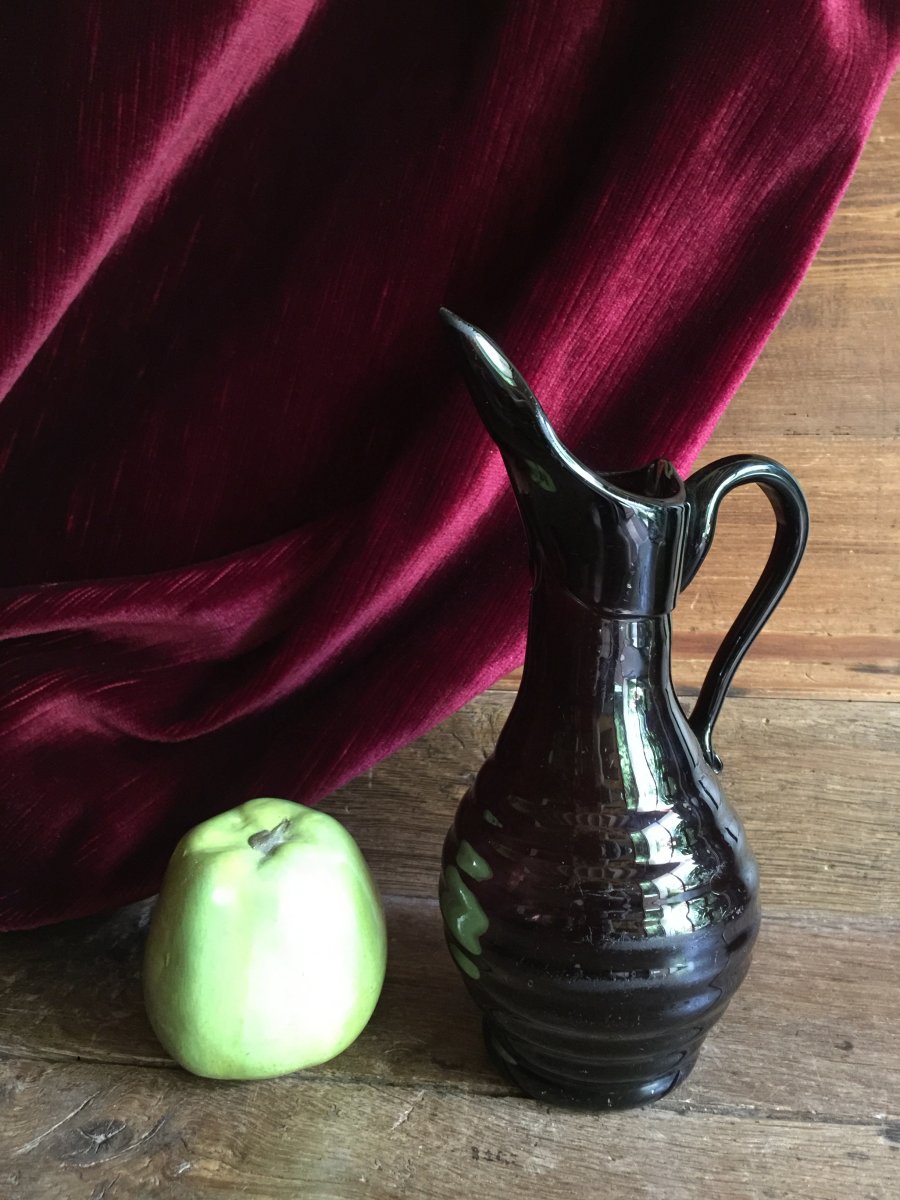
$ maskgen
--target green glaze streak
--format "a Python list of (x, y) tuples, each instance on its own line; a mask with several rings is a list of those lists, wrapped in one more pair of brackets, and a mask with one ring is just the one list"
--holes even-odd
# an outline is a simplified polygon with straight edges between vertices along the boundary
[(545, 468), (531, 460), (526, 460), (526, 462), (531, 480), (539, 487), (548, 492), (553, 493), (557, 491), (556, 484)]
[(450, 952), (460, 969), (471, 978), (476, 979), (480, 978), (480, 971), (477, 965), (471, 960), (467, 954), (463, 951), (454, 943), (450, 941), (449, 946)]
[(440, 905), (443, 918), (448, 930), (461, 945), (471, 953), (476, 955), (481, 953), (480, 937), (487, 931), (489, 922), (476, 897), (462, 879), (456, 867), (449, 865), (442, 874), (440, 893)]
[(488, 823), (494, 826), (502, 828), (502, 824), (496, 816), (489, 810), (485, 809), (483, 812), (483, 819)]
[(485, 881), (492, 877), (493, 871), (482, 856), (477, 853), (467, 840), (462, 840), (459, 846), (456, 857), (457, 866), (471, 878), (477, 881)]

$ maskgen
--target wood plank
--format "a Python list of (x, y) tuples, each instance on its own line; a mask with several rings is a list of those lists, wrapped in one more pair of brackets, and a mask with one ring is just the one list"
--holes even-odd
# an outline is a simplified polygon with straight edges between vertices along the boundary
[(403, 1197), (455, 1200), (467, 1195), (562, 1200), (608, 1192), (623, 1200), (664, 1194), (668, 1200), (696, 1200), (710, 1196), (733, 1200), (813, 1195), (819, 1200), (894, 1200), (900, 1127), (891, 1122), (842, 1124), (774, 1117), (657, 1110), (602, 1116), (554, 1111), (516, 1098), (475, 1096), (455, 1090), (328, 1082), (302, 1076), (250, 1085), (217, 1085), (168, 1070), (7, 1062), (0, 1065), (4, 1112), (0, 1134), (0, 1186), (17, 1200), (144, 1200), (149, 1195), (204, 1197), (235, 1193), (289, 1200), (376, 1200)]
[[(741, 667), (729, 695), (749, 695), (777, 700), (898, 700), (900, 694), (900, 638), (875, 635), (833, 635), (825, 639), (814, 634), (769, 632), (760, 637)], [(713, 631), (675, 629), (673, 675), (678, 692), (686, 698), (696, 697), (724, 633), (724, 628)], [(516, 692), (521, 683), (522, 669), (516, 668), (495, 682), (490, 690)]]
[[(899, 920), (819, 923), (806, 919), (771, 919), (764, 924), (750, 976), (709, 1038), (696, 1071), (662, 1108), (744, 1113), (761, 1117), (879, 1122), (885, 1113), (900, 1113), (900, 1021), (895, 998), (900, 991)], [(106, 918), (55, 929), (15, 935), (5, 944), (0, 976), (0, 1057), (15, 1060), (75, 1061), (152, 1067), (172, 1065), (152, 1034), (144, 1012), (139, 977), (144, 924), (149, 905), (137, 905)], [(390, 935), (389, 970), (381, 1003), (363, 1036), (343, 1056), (303, 1076), (368, 1084), (446, 1088), (499, 1097), (515, 1091), (489, 1063), (481, 1042), (480, 1019), (445, 948), (439, 912), (434, 901), (388, 898), (386, 905)]]
[[(836, 445), (831, 437), (795, 439), (771, 437), (766, 451), (791, 467), (808, 488), (811, 519), (810, 546), (793, 585), (736, 678), (741, 687), (783, 694), (896, 697), (900, 691), (900, 529), (900, 442), (853, 439)], [(698, 636), (716, 644), (761, 570), (771, 543), (773, 520), (766, 501), (758, 489), (743, 489), (746, 494), (730, 497), (723, 509), (716, 542), (694, 585), (686, 592), (675, 614), (677, 677), (693, 685), (701, 683), (709, 659), (705, 651), (697, 656)], [(721, 439), (704, 453), (704, 459), (740, 450), (738, 442)], [(865, 486), (861, 483), (860, 466), (865, 462)]]

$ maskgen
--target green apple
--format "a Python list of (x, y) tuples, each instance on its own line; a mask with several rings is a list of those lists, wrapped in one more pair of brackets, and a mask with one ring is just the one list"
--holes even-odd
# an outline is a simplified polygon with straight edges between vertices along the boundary
[(377, 889), (355, 840), (339, 822), (327, 814), (285, 800), (258, 798), (196, 826), (181, 839), (170, 861), (150, 924), (144, 962), (143, 985), (148, 1017), (162, 1045), (185, 1069), (204, 1077), (235, 1080), (275, 1077), (327, 1061), (347, 1048), (364, 1029), (376, 1005), (384, 979), (386, 960), (385, 922)]

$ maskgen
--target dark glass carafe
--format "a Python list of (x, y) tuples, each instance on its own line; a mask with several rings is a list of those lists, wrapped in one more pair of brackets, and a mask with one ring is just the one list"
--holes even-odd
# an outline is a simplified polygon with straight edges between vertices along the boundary
[[(462, 800), (445, 844), (439, 894), (449, 949), (483, 1015), (486, 1041), (494, 1059), (525, 1092), (542, 1101), (599, 1109), (624, 1108), (661, 1098), (688, 1075), (705, 1036), (745, 976), (758, 927), (757, 867), (740, 822), (722, 795), (711, 738), (714, 722), (736, 667), (789, 584), (805, 547), (809, 517), (800, 487), (786, 469), (766, 458), (735, 456), (710, 465), (683, 482), (670, 462), (659, 461), (636, 471), (602, 474), (585, 467), (562, 445), (528, 386), (497, 345), (476, 328), (442, 309), (462, 370), (489, 433), (502, 453), (526, 529), (534, 579), (524, 674), (517, 698), (495, 748)], [(762, 577), (721, 645), (689, 719), (673, 691), (670, 668), (671, 610), (710, 548), (719, 502), (736, 484), (761, 484), (777, 515), (775, 542)]]

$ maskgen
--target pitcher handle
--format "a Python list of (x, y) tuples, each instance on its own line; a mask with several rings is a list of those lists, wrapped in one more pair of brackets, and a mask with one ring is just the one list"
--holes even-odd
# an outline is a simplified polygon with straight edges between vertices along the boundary
[(798, 567), (808, 539), (809, 515), (805, 496), (793, 475), (779, 463), (765, 457), (736, 455), (718, 460), (699, 470), (686, 481), (688, 521), (681, 590), (689, 585), (708, 553), (715, 531), (720, 502), (734, 487), (751, 483), (759, 484), (772, 505), (777, 523), (774, 543), (760, 578), (716, 652), (688, 721), (710, 766), (719, 773), (723, 763), (712, 747), (712, 732), (726, 694), (740, 662), (782, 598)]

